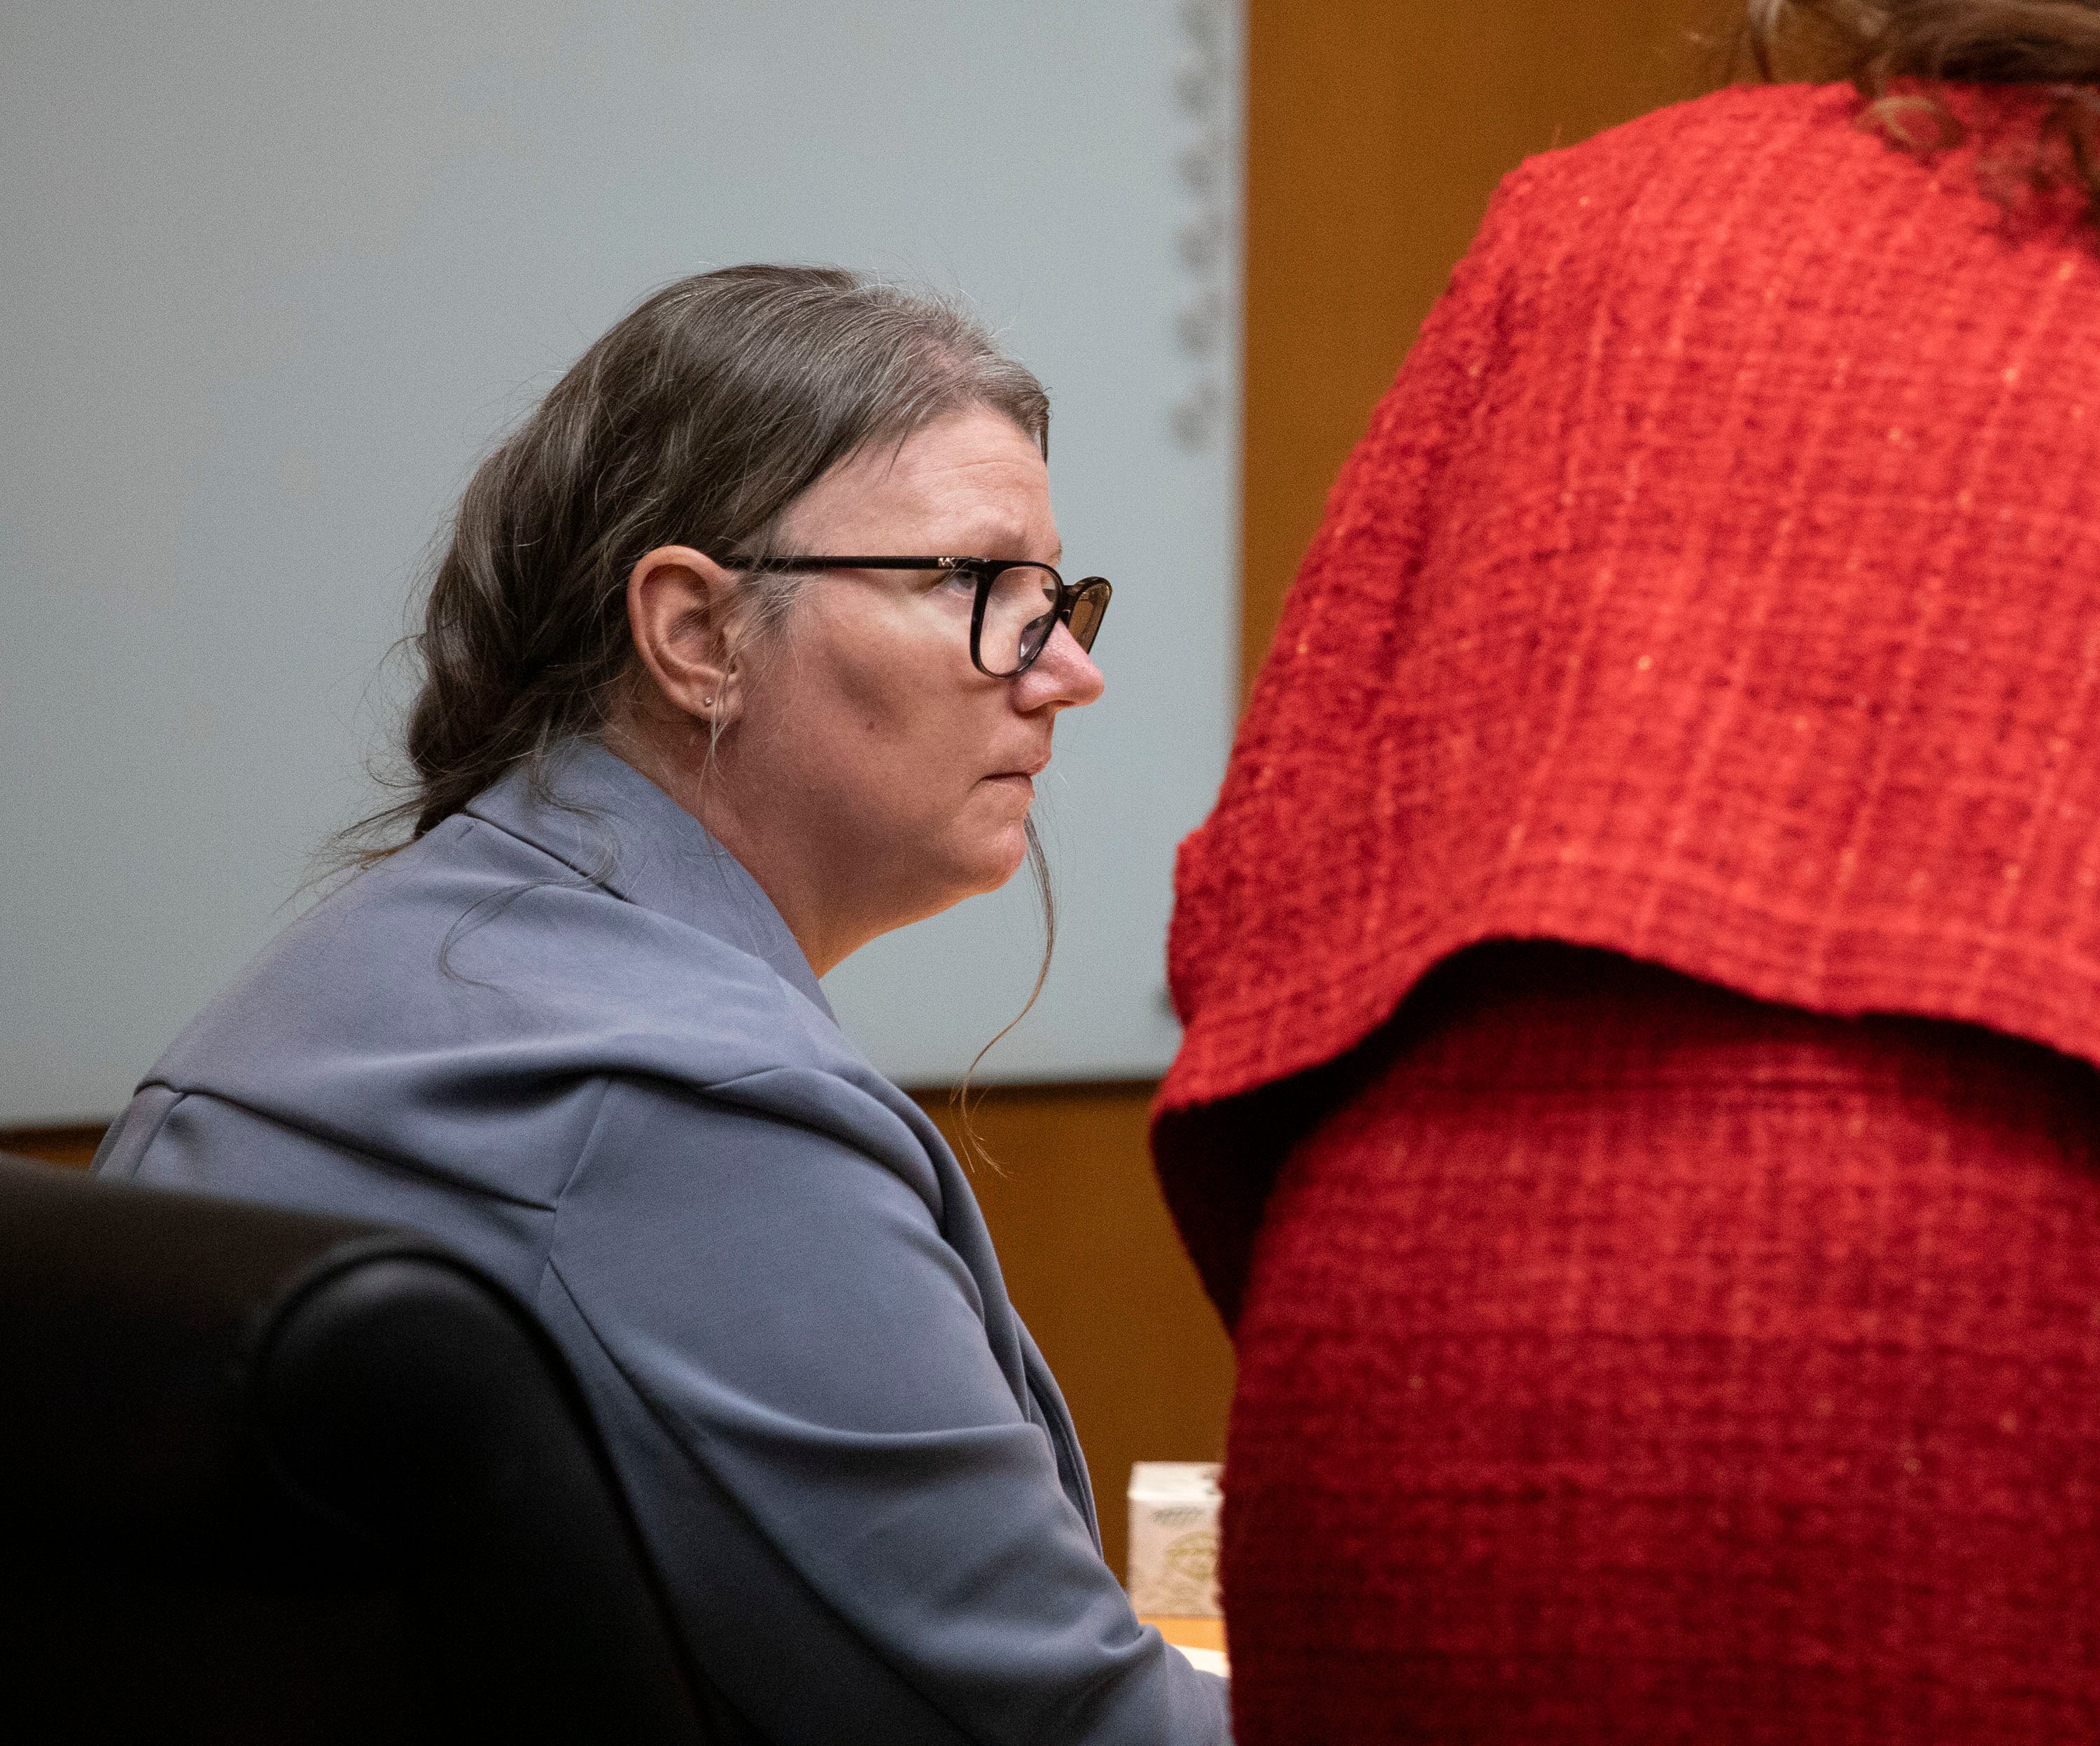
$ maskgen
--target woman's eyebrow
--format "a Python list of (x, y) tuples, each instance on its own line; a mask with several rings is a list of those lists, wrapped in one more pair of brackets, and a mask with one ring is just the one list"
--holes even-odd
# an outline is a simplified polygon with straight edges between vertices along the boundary
[[(1025, 548), (1026, 542), (1018, 529), (1009, 525), (997, 527), (973, 529), (968, 537), (973, 543), (954, 547), (955, 554), (1012, 558)], [(1061, 543), (1047, 561), (1054, 567), (1062, 564), (1065, 553)]]

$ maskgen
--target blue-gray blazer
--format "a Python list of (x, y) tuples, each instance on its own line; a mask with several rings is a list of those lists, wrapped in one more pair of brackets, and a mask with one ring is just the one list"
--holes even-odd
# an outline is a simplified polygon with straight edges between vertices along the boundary
[(795, 940), (755, 881), (662, 791), (606, 750), (580, 743), (555, 764), (551, 807), (516, 775), (295, 921), (185, 1030), (146, 1078), (97, 1159), (101, 1173), (419, 1227), (452, 1243), (529, 1303), (566, 1351), (591, 1400), (700, 1663), (757, 1739), (775, 1741), (1194, 1743), (1228, 1739), (1226, 1690), (1138, 1625), (1103, 1560), (1085, 1466), (1058, 1387), (1010, 1303), (979, 1207), (938, 1131), (844, 1038)]

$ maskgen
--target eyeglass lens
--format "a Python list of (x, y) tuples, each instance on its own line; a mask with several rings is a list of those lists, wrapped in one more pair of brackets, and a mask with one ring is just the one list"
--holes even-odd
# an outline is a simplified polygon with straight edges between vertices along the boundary
[[(1046, 566), (1015, 563), (996, 573), (987, 594), (982, 628), (979, 653), (986, 670), (1001, 676), (1014, 674), (1034, 662), (1056, 627), (1059, 592), (1056, 573)], [(1087, 587), (1076, 599), (1068, 625), (1082, 649), (1090, 649), (1106, 604), (1105, 591)]]

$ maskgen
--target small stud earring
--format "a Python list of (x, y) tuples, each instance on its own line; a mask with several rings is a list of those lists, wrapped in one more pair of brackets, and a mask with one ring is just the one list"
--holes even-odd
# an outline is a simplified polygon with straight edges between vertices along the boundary
[(714, 699), (711, 695), (703, 698), (704, 707), (710, 707), (713, 704)]

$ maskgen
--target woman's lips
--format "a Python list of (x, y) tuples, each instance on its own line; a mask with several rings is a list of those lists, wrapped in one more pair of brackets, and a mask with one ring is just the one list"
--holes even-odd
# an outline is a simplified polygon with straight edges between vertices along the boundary
[(1047, 768), (1049, 760), (1047, 755), (1027, 766), (995, 774), (985, 779), (993, 782), (1018, 784), (1033, 794), (1033, 778)]

